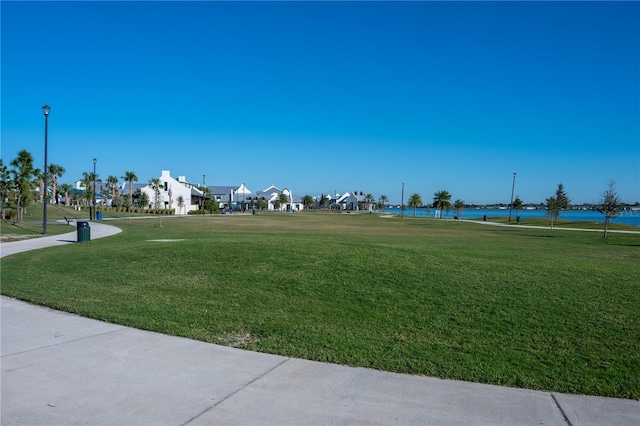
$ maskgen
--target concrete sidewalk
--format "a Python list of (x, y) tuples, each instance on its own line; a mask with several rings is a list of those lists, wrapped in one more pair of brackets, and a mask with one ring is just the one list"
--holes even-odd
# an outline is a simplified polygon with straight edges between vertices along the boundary
[(322, 363), (246, 351), (114, 325), (32, 305), (1, 296), (1, 424), (6, 425), (207, 425), (211, 424), (272, 425), (346, 424), (453, 425), (640, 425), (640, 405), (639, 401), (551, 393), (391, 373)]
[[(76, 243), (77, 239), (76, 221), (70, 221), (70, 229), (74, 230), (68, 233), (50, 236), (34, 238), (12, 242), (6, 242), (0, 243), (0, 258), (17, 253), (44, 248), (72, 243)], [(122, 232), (120, 228), (96, 222), (90, 222), (90, 226), (91, 240), (110, 236)]]

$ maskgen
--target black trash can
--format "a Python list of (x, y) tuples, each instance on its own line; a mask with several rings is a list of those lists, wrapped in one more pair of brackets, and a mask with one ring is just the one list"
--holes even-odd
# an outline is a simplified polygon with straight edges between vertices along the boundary
[(78, 221), (77, 224), (77, 242), (90, 242), (90, 229), (89, 222), (85, 221)]
[(485, 215), (483, 215), (483, 221), (487, 221), (487, 216)]

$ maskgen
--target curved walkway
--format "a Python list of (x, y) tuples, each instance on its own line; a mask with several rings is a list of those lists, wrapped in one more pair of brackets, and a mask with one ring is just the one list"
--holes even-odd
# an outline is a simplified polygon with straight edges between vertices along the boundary
[[(35, 238), (12, 242), (6, 242), (0, 243), (0, 258), (17, 253), (44, 248), (73, 243), (77, 243), (77, 230), (75, 220), (69, 223), (74, 226), (74, 231), (68, 233), (57, 235)], [(96, 222), (90, 222), (90, 231), (92, 240), (117, 234), (123, 231), (120, 228)]]
[[(513, 229), (530, 229), (547, 230), (551, 230), (551, 228), (546, 226), (520, 225), (516, 224), (500, 223), (488, 221), (482, 221), (465, 219), (461, 219), (458, 221), (463, 222), (472, 223), (484, 225), (493, 226), (507, 227)], [(574, 228), (562, 227), (553, 226), (553, 231), (576, 231), (593, 232), (604, 233), (603, 229)], [(626, 230), (608, 230), (607, 233), (635, 234), (639, 234), (640, 236), (640, 231)]]
[[(1, 297), (2, 377), (0, 422), (4, 425), (207, 425), (211, 424), (274, 425), (338, 424), (457, 425), (640, 425), (640, 402), (630, 400), (561, 394), (398, 374), (322, 363), (252, 352), (105, 323)], [(49, 245), (75, 242), (75, 233), (65, 235), (1, 244), (2, 256)], [(92, 240), (119, 232), (118, 228), (91, 222)]]

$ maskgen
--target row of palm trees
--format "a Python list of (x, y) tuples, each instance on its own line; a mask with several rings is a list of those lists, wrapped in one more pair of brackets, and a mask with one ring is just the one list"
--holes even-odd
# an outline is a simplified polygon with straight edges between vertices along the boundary
[[(88, 200), (92, 199), (93, 194), (96, 188), (94, 188), (94, 183), (103, 183), (102, 179), (98, 175), (91, 172), (83, 172), (83, 177), (81, 183), (85, 189), (85, 196)], [(129, 187), (128, 206), (133, 206), (133, 183), (138, 181), (137, 175), (132, 171), (126, 171), (121, 178), (122, 179), (129, 183)], [(107, 177), (105, 182), (112, 200), (116, 200), (118, 195), (119, 177), (111, 175)], [(66, 184), (60, 186), (60, 192), (64, 192), (65, 196), (66, 204), (69, 204), (68, 192), (74, 187)], [(152, 186), (160, 187), (159, 179), (152, 179), (148, 182)], [(55, 189), (54, 186), (52, 198), (57, 200)]]
[(58, 180), (65, 172), (64, 167), (54, 164), (48, 165), (46, 169), (47, 175), (47, 182), (45, 182), (45, 173), (40, 169), (34, 166), (33, 156), (26, 150), (21, 150), (18, 154), (16, 158), (11, 161), (8, 169), (0, 157), (0, 178), (1, 184), (0, 189), (2, 201), (2, 208), (1, 217), (5, 218), (5, 202), (10, 199), (14, 199), (16, 203), (16, 220), (20, 223), (25, 208), (33, 198), (34, 188), (38, 188), (39, 202), (43, 202), (49, 194), (46, 190), (50, 182), (52, 188), (51, 199), (58, 189)]
[(433, 201), (429, 206), (425, 206), (419, 193), (412, 193), (408, 200), (408, 207), (413, 208), (413, 215), (415, 218), (417, 208), (428, 207), (432, 207), (441, 211), (445, 211), (448, 213), (453, 207), (459, 216), (460, 213), (465, 206), (464, 200), (456, 199), (452, 204), (451, 200), (452, 196), (447, 190), (439, 190), (434, 193)]
[[(21, 150), (16, 157), (6, 166), (0, 157), (0, 195), (2, 206), (1, 218), (6, 217), (5, 212), (6, 203), (10, 200), (15, 201), (16, 211), (16, 221), (21, 223), (24, 211), (28, 204), (35, 201), (51, 203), (58, 203), (58, 194), (64, 194), (65, 204), (69, 205), (70, 199), (69, 195), (74, 188), (69, 184), (59, 184), (59, 180), (66, 171), (64, 167), (56, 164), (47, 165), (47, 179), (45, 183), (45, 173), (40, 169), (35, 167), (32, 154), (26, 150)], [(91, 200), (95, 191), (94, 182), (102, 182), (97, 176), (89, 172), (83, 172), (82, 182), (85, 188), (84, 197), (87, 201)], [(137, 182), (138, 178), (134, 172), (128, 170), (122, 177), (129, 185), (129, 205), (133, 205), (133, 182)], [(105, 180), (114, 200), (116, 196), (118, 185), (118, 177), (110, 176)]]

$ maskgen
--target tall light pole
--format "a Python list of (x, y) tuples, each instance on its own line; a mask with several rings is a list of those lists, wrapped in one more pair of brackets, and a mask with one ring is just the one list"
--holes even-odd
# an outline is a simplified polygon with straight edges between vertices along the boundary
[(205, 197), (206, 193), (205, 192), (205, 174), (203, 174), (203, 182), (202, 186), (203, 190), (202, 207), (202, 211), (203, 217), (205, 214)]
[(96, 166), (97, 160), (95, 157), (93, 160), (94, 169), (93, 167), (93, 193), (92, 206), (91, 213), (92, 211), (92, 216), (91, 220), (95, 220), (96, 216), (96, 211), (95, 213), (96, 205)]
[(511, 195), (511, 199), (509, 209), (509, 223), (511, 223), (511, 219), (513, 203), (514, 188), (515, 186), (516, 173), (514, 171), (513, 175), (512, 190)]
[(50, 107), (45, 104), (42, 109), (45, 119), (44, 146), (44, 182), (43, 217), (43, 235), (47, 235), (47, 193), (46, 189), (47, 185), (47, 167), (48, 159), (47, 155), (48, 151), (48, 118), (50, 111)]
[(404, 183), (402, 183), (402, 188), (401, 205), (401, 219), (403, 218), (404, 204)]

